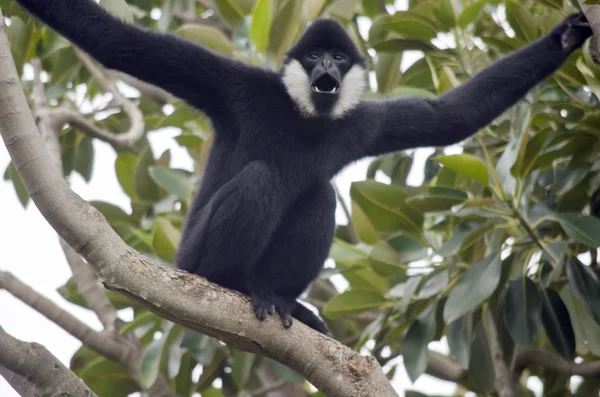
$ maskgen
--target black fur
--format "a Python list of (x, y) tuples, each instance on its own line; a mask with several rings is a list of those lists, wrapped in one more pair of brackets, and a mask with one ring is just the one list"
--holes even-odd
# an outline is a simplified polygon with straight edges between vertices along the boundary
[[(335, 196), (328, 181), (347, 164), (361, 158), (410, 148), (449, 145), (462, 141), (486, 125), (521, 98), (532, 88), (560, 67), (570, 53), (581, 45), (592, 33), (582, 14), (570, 16), (546, 36), (495, 63), (461, 86), (433, 100), (411, 98), (361, 102), (354, 110), (339, 119), (302, 117), (287, 93), (279, 73), (244, 65), (174, 36), (147, 31), (118, 21), (94, 2), (87, 0), (17, 0), (26, 8), (109, 68), (117, 69), (163, 88), (205, 112), (213, 121), (215, 139), (201, 188), (193, 201), (177, 257), (178, 266), (222, 285), (250, 294), (258, 317), (262, 318), (277, 311), (286, 327), (291, 325), (291, 315), (323, 333), (327, 331), (321, 320), (296, 300), (318, 274), (328, 254), (334, 230)], [(363, 62), (359, 53), (339, 24), (324, 20), (314, 23), (289, 55), (297, 59), (315, 46), (339, 47), (357, 63)]]

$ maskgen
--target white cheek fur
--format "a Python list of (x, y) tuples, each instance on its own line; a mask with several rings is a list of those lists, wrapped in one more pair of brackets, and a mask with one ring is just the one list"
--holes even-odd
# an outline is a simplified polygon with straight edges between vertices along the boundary
[[(310, 85), (310, 80), (303, 67), (297, 60), (293, 59), (286, 64), (283, 70), (283, 82), (288, 93), (295, 103), (302, 114), (309, 117), (318, 115), (311, 98), (312, 91)], [(343, 78), (338, 99), (330, 115), (333, 118), (339, 118), (357, 106), (366, 88), (366, 74), (364, 68), (359, 65), (354, 65)]]
[(354, 65), (346, 74), (343, 79), (340, 90), (339, 97), (332, 112), (332, 118), (339, 118), (349, 111), (355, 108), (359, 103), (366, 88), (366, 71), (359, 65)]
[(317, 113), (311, 98), (311, 90), (309, 77), (306, 73), (302, 65), (295, 59), (288, 62), (285, 66), (283, 72), (283, 81), (288, 93), (297, 105), (301, 113), (307, 116), (315, 116)]

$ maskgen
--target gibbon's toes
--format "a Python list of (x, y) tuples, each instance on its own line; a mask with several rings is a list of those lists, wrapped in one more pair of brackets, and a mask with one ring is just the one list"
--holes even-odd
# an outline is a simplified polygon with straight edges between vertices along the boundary
[(276, 302), (276, 307), (275, 305), (276, 310), (280, 317), (283, 327), (287, 329), (291, 327), (293, 323), (293, 321), (291, 313), (296, 305), (296, 301), (288, 302), (284, 299), (278, 298)]
[(262, 321), (269, 315), (275, 314), (275, 305), (266, 298), (255, 295), (250, 298), (252, 298), (253, 309), (257, 318)]
[(281, 316), (281, 320), (283, 327), (287, 329), (291, 327), (293, 323), (292, 316), (289, 314), (288, 314), (284, 316)]

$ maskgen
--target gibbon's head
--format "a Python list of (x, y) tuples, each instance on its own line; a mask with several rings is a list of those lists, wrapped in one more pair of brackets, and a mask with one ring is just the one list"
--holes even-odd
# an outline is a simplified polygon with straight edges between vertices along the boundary
[(334, 118), (339, 118), (355, 107), (360, 101), (362, 95), (366, 88), (366, 73), (364, 63), (364, 59), (351, 39), (340, 24), (333, 20), (320, 18), (315, 20), (307, 29), (295, 46), (288, 51), (286, 60), (282, 69), (282, 79), (288, 93), (295, 103), (302, 114), (308, 117), (327, 116)]

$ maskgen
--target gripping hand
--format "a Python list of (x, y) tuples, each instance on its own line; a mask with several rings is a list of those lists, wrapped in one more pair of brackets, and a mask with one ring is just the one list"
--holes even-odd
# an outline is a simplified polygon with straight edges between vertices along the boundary
[(592, 34), (592, 30), (588, 21), (583, 13), (577, 13), (569, 16), (560, 24), (554, 28), (551, 34), (559, 39), (563, 49), (569, 53), (575, 50), (584, 44), (584, 43)]

